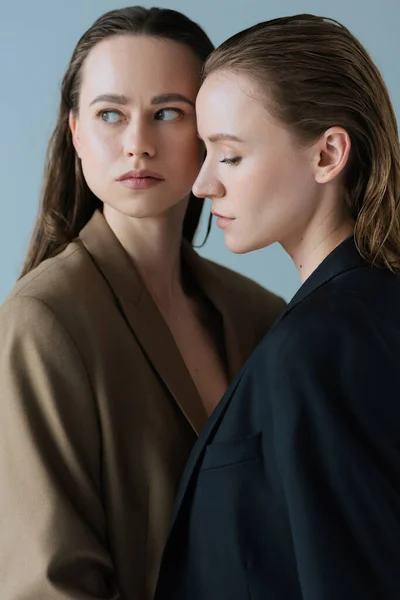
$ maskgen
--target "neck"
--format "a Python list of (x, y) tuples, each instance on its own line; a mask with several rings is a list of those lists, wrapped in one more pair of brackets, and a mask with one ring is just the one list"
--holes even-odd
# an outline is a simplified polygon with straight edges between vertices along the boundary
[(297, 267), (302, 283), (306, 280), (325, 258), (340, 244), (354, 233), (354, 223), (348, 216), (344, 208), (337, 209), (340, 204), (336, 199), (336, 202), (330, 203), (326, 209), (322, 210), (311, 219), (306, 228), (302, 228), (302, 231), (297, 233), (290, 242), (282, 245), (291, 257)]
[(174, 300), (183, 294), (181, 266), (181, 251), (183, 215), (181, 207), (174, 207), (166, 214), (153, 218), (141, 218), (129, 217), (105, 204), (104, 209), (104, 217), (138, 271), (148, 291), (158, 306), (167, 310), (174, 305)]

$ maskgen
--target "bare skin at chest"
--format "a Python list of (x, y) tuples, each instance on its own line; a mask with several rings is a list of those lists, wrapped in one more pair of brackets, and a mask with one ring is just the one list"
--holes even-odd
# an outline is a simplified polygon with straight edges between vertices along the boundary
[(162, 314), (174, 338), (176, 344), (201, 398), (208, 415), (210, 415), (225, 392), (228, 386), (228, 379), (226, 363), (223, 354), (223, 344), (220, 339), (222, 332), (218, 330), (216, 314), (210, 314), (210, 307), (206, 308), (200, 301), (182, 296), (178, 303), (168, 311), (161, 309)]
[(221, 316), (208, 298), (204, 294), (191, 268), (182, 258), (182, 219), (187, 205), (182, 203), (171, 209), (164, 217), (149, 219), (128, 219), (108, 205), (104, 205), (104, 213), (108, 223), (128, 255), (139, 274), (148, 293), (167, 325), (196, 388), (208, 416), (212, 412), (228, 387), (229, 380)]

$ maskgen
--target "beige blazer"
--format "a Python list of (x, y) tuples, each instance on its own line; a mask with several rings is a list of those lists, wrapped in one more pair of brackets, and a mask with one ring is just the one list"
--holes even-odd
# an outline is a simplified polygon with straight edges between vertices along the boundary
[[(152, 598), (176, 489), (185, 461), (206, 418), (198, 393), (168, 328), (128, 258), (99, 211), (61, 255), (48, 260), (20, 280), (0, 310), (0, 600), (148, 600)], [(196, 280), (221, 315), (231, 379), (284, 307), (283, 301), (246, 278), (198, 256), (186, 243), (182, 253)]]

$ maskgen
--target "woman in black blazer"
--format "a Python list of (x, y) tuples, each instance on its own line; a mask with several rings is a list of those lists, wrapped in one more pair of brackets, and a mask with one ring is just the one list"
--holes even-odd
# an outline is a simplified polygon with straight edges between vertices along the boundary
[(227, 245), (233, 252), (247, 252), (279, 241), (291, 256), (304, 283), (277, 322), (247, 362), (212, 415), (192, 453), (182, 481), (158, 584), (157, 599), (224, 600), (396, 600), (400, 599), (400, 214), (400, 155), (396, 119), (381, 75), (362, 46), (345, 27), (334, 21), (306, 14), (262, 23), (236, 35), (220, 46), (206, 63), (205, 80), (197, 101), (199, 131), (207, 146), (207, 158), (193, 189), (197, 195), (211, 197), (218, 224), (224, 231)]

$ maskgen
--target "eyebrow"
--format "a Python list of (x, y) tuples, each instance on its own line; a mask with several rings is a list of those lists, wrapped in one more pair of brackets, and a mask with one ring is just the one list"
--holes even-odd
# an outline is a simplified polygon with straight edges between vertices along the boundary
[[(232, 141), (237, 142), (244, 143), (244, 140), (234, 135), (226, 133), (219, 133), (210, 136), (206, 139), (212, 143), (215, 143), (221, 141)], [(201, 139), (202, 139), (200, 135), (197, 136)]]
[(163, 94), (153, 97), (151, 101), (152, 105), (160, 104), (164, 104), (170, 102), (183, 102), (188, 104), (194, 107), (195, 103), (185, 96), (181, 94), (177, 93), (170, 93), (168, 94)]
[(126, 105), (128, 102), (127, 98), (123, 95), (111, 94), (102, 94), (98, 96), (90, 103), (90, 106), (96, 103), (101, 102), (109, 102), (122, 105)]
[[(171, 93), (167, 94), (163, 94), (155, 96), (151, 100), (151, 105), (156, 105), (165, 104), (169, 102), (183, 102), (188, 104), (194, 107), (194, 102), (189, 99), (185, 96), (181, 94), (177, 93)], [(91, 105), (100, 102), (110, 102), (116, 104), (124, 105), (128, 104), (128, 99), (124, 95), (112, 94), (106, 93), (108, 94), (102, 94), (96, 97), (90, 104)]]

